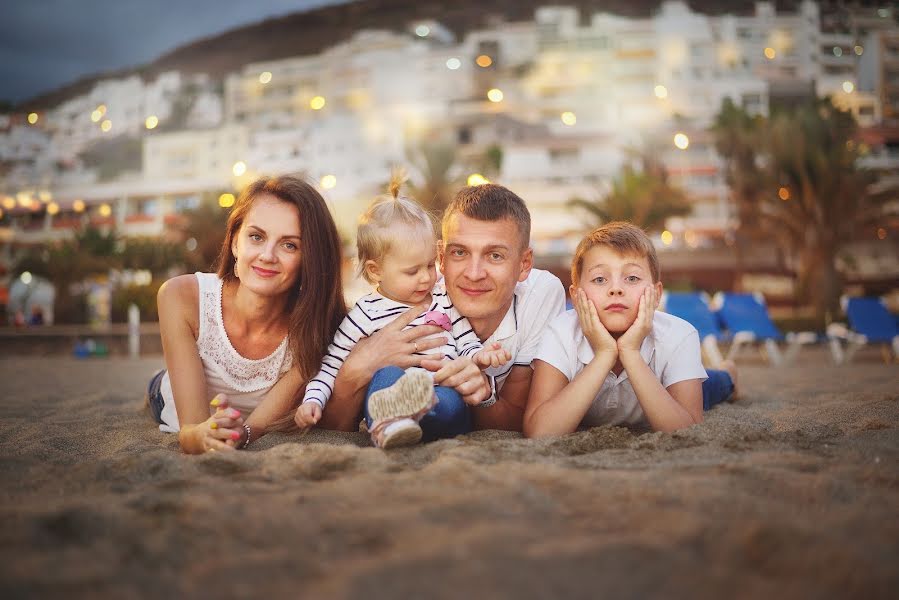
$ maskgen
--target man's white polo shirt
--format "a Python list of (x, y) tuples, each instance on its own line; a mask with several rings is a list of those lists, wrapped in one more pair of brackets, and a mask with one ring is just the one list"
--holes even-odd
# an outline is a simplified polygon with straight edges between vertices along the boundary
[(492, 343), (497, 342), (510, 352), (512, 357), (508, 363), (499, 367), (487, 369), (485, 372), (495, 378), (497, 393), (514, 366), (529, 366), (536, 353), (543, 335), (550, 322), (564, 310), (565, 302), (565, 292), (560, 280), (548, 271), (532, 269), (527, 279), (516, 285), (512, 305), (495, 331), (488, 339), (482, 341), (485, 348), (489, 348)]
[[(702, 364), (699, 336), (696, 329), (686, 321), (672, 315), (655, 311), (652, 330), (641, 345), (640, 354), (665, 388), (677, 382), (692, 379), (706, 380), (707, 374)], [(580, 326), (576, 311), (569, 310), (552, 321), (547, 329), (535, 358), (543, 361), (556, 368), (571, 381), (594, 358), (594, 353)], [(589, 427), (603, 425), (636, 424), (644, 421), (644, 414), (625, 370), (618, 377), (610, 371), (580, 425)]]

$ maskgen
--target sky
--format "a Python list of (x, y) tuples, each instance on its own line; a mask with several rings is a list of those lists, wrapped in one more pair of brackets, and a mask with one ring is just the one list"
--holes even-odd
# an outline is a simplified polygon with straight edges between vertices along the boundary
[(0, 0), (0, 101), (19, 102), (95, 73), (144, 64), (185, 43), (268, 18), (326, 5), (343, 3), (349, 0)]

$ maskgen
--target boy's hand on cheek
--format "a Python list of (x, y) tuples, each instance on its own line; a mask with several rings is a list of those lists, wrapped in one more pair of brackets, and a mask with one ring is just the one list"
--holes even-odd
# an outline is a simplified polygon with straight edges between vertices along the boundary
[(652, 328), (653, 318), (658, 299), (655, 287), (651, 286), (647, 286), (640, 298), (637, 317), (634, 322), (623, 335), (618, 338), (617, 345), (619, 353), (639, 352), (644, 339), (650, 332)]
[(601, 322), (596, 308), (592, 301), (588, 299), (586, 293), (578, 287), (574, 304), (582, 330), (590, 345), (596, 355), (608, 355), (617, 357), (618, 347), (615, 340)]

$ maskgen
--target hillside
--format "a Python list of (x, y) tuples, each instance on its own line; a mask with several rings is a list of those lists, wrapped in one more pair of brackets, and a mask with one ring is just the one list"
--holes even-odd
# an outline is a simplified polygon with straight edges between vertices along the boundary
[[(601, 11), (632, 17), (649, 17), (659, 6), (662, 0), (492, 0), (486, 9), (483, 0), (455, 0), (450, 3), (432, 0), (358, 0), (351, 3), (287, 15), (238, 28), (179, 47), (161, 56), (151, 63), (138, 67), (93, 75), (21, 103), (30, 109), (52, 107), (69, 98), (88, 92), (98, 80), (126, 76), (134, 72), (150, 79), (162, 71), (177, 70), (189, 73), (204, 72), (218, 78), (249, 63), (317, 53), (350, 37), (358, 29), (404, 30), (410, 22), (420, 19), (433, 19), (441, 22), (461, 38), (466, 31), (484, 27), (498, 19), (515, 22), (531, 20), (537, 7), (553, 4), (578, 7), (585, 16)], [(707, 14), (752, 14), (755, 0), (693, 0), (688, 3), (693, 10)], [(778, 11), (794, 12), (800, 0), (782, 0), (776, 3)]]

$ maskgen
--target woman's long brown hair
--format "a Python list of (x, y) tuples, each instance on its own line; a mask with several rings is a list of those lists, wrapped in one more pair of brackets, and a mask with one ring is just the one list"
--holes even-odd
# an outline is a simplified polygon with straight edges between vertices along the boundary
[[(217, 262), (217, 273), (226, 283), (237, 281), (234, 271), (235, 258), (232, 253), (232, 244), (256, 198), (266, 193), (297, 207), (300, 221), (300, 266), (297, 280), (288, 296), (289, 324), (288, 345), (296, 368), (305, 382), (318, 372), (322, 359), (340, 323), (347, 313), (342, 287), (341, 267), (342, 261), (340, 240), (335, 223), (323, 198), (313, 186), (295, 177), (262, 177), (243, 189), (229, 216), (225, 238)], [(292, 410), (274, 425), (271, 429), (286, 429), (293, 423)], [(302, 387), (294, 401), (294, 409), (302, 398)]]

